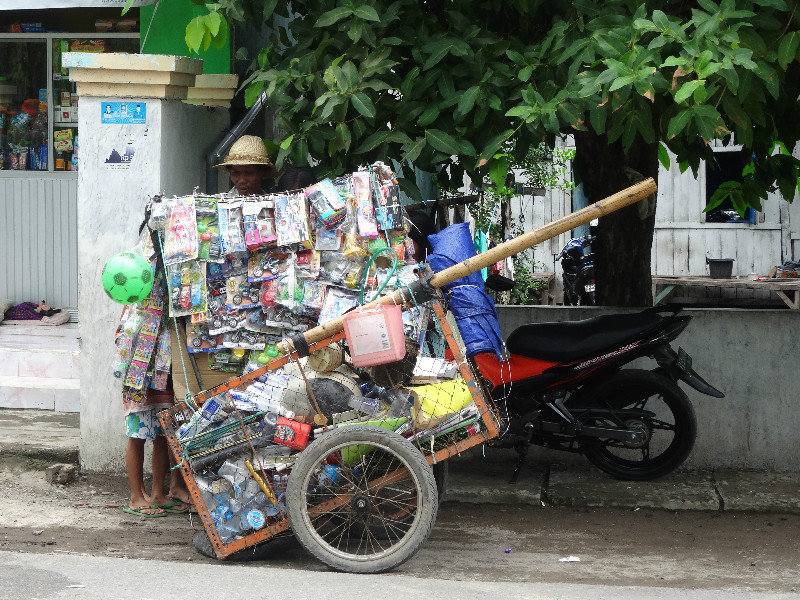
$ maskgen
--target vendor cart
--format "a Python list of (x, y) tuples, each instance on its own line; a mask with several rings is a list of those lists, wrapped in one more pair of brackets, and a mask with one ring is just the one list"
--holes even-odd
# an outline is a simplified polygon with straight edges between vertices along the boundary
[[(288, 337), (279, 344), (280, 353), (263, 366), (177, 404), (159, 416), (216, 557), (222, 559), (240, 555), (291, 533), (308, 552), (335, 570), (360, 573), (387, 572), (412, 557), (430, 535), (436, 518), (439, 496), (435, 472), (442, 473), (446, 459), (501, 435), (501, 419), (473, 361), (466, 355), (456, 321), (448, 311), (449, 291), (468, 275), (556, 235), (646, 197), (656, 189), (650, 179), (563, 218), (435, 273), (422, 267), (418, 279), (311, 330)], [(434, 334), (441, 336), (448, 360), (417, 360), (417, 355)], [(403, 307), (399, 349), (392, 328), (391, 307)], [(382, 353), (392, 356), (388, 363)]]

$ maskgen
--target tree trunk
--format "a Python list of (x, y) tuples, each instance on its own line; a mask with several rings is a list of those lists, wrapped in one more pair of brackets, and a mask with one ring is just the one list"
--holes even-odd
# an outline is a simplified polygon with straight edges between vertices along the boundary
[[(598, 304), (608, 306), (652, 306), (651, 249), (653, 240), (655, 217), (655, 195), (600, 219), (596, 240), (593, 246), (595, 257), (596, 298)], [(609, 144), (607, 138), (590, 132), (579, 132), (575, 134), (576, 146), (575, 169), (579, 181), (583, 182), (585, 195), (592, 203), (651, 176), (657, 181), (658, 173), (658, 145), (637, 141), (627, 153), (623, 153), (620, 142)]]

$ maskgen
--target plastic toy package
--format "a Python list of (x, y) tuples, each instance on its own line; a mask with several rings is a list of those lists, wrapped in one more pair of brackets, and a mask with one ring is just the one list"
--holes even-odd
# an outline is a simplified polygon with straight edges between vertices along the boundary
[(227, 291), (226, 302), (229, 308), (234, 309), (242, 309), (255, 308), (260, 306), (260, 289), (261, 287), (259, 282), (249, 282), (247, 275), (236, 275), (227, 279)]
[(195, 197), (195, 203), (199, 241), (198, 260), (212, 260), (217, 261), (221, 260), (219, 228), (218, 213), (217, 204), (219, 199), (212, 197)]
[(368, 239), (372, 239), (379, 236), (372, 197), (372, 186), (370, 180), (370, 176), (368, 172), (359, 171), (352, 175), (352, 180), (353, 190), (358, 217), (357, 224), (360, 235)]
[(206, 263), (201, 261), (194, 260), (185, 262), (169, 265), (169, 287), (170, 309), (169, 314), (174, 317), (183, 316), (206, 312), (208, 292), (206, 282)]
[(345, 218), (345, 203), (330, 179), (326, 179), (306, 189), (305, 193), (318, 218), (323, 224), (326, 229), (333, 228)]
[(222, 335), (210, 335), (208, 323), (186, 323), (186, 348), (189, 353), (214, 352), (222, 348)]
[(275, 278), (287, 268), (289, 263), (290, 254), (280, 252), (273, 250), (261, 250), (253, 253), (248, 260), (247, 277), (249, 282), (257, 282), (264, 281)]
[(245, 240), (242, 205), (242, 201), (227, 201), (218, 203), (220, 242), (221, 253), (225, 254), (242, 253), (247, 251), (247, 246)]
[(310, 228), (309, 217), (306, 207), (306, 197), (303, 192), (277, 196), (274, 201), (275, 219), (278, 246), (290, 246), (299, 244), (308, 249), (312, 247), (312, 238)]
[(275, 223), (273, 211), (273, 201), (265, 198), (243, 202), (242, 207), (245, 241), (248, 249), (254, 250), (272, 245), (276, 242), (277, 238), (275, 231)]
[(198, 255), (198, 234), (194, 196), (187, 196), (173, 199), (169, 201), (170, 207), (170, 217), (165, 231), (164, 248), (164, 264), (169, 265), (195, 259)]

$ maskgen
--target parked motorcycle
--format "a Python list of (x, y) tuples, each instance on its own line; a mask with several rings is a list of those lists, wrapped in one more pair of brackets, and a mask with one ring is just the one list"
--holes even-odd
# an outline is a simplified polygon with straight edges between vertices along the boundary
[(587, 234), (580, 237), (570, 239), (558, 255), (555, 255), (555, 260), (560, 260), (563, 274), (564, 304), (573, 306), (584, 305), (595, 305), (595, 290), (594, 255), (591, 250), (591, 244), (595, 239), (595, 235)]
[[(724, 394), (712, 386), (693, 370), (691, 357), (680, 347), (675, 351), (671, 344), (691, 320), (690, 316), (680, 315), (681, 308), (659, 307), (632, 314), (613, 314), (580, 321), (523, 325), (511, 334), (505, 344), (510, 356), (502, 362), (492, 353), (477, 354), (472, 360), (488, 391), (504, 415), (503, 433), (495, 445), (515, 448), (519, 454), (519, 462), (512, 478), (515, 483), (529, 446), (533, 444), (582, 454), (600, 469), (617, 478), (629, 480), (650, 480), (665, 476), (684, 462), (692, 450), (696, 435), (696, 419), (691, 403), (677, 382), (682, 381), (701, 393), (723, 399)], [(651, 370), (622, 368), (642, 356), (654, 359), (656, 366)]]

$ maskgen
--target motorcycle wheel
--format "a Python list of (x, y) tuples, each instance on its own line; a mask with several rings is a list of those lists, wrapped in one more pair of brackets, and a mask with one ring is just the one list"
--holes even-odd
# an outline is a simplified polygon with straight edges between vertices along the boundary
[[(646, 442), (637, 448), (615, 440), (590, 440), (581, 442), (581, 449), (587, 459), (600, 469), (614, 477), (625, 480), (651, 480), (665, 476), (683, 463), (691, 452), (696, 436), (696, 417), (686, 394), (671, 379), (650, 371), (627, 369), (619, 372), (593, 390), (588, 400), (589, 405), (607, 408), (636, 408), (654, 412), (656, 417), (645, 420), (634, 419), (625, 424), (629, 427), (639, 427), (647, 433)], [(596, 420), (591, 424), (599, 426), (620, 426), (609, 420)]]
[[(434, 524), (438, 506), (436, 485), (432, 470), (419, 450), (401, 436), (382, 428), (361, 424), (336, 429), (321, 436), (300, 453), (290, 476), (286, 494), (286, 500), (291, 526), (296, 538), (305, 549), (319, 560), (336, 570), (355, 573), (380, 573), (390, 570), (412, 557), (420, 548), (430, 534)], [(380, 539), (373, 534), (377, 527), (389, 533)]]

